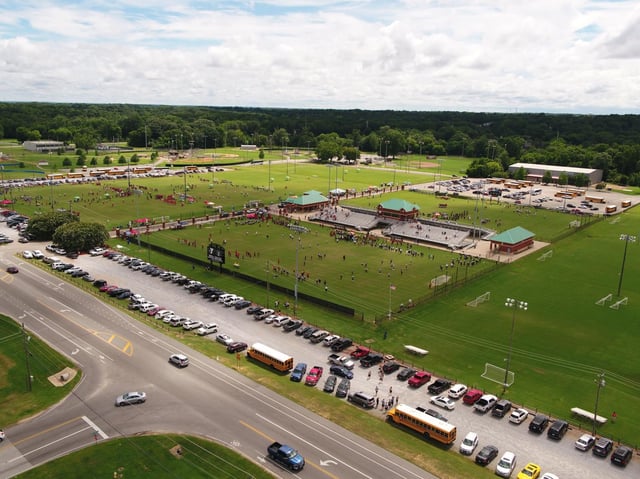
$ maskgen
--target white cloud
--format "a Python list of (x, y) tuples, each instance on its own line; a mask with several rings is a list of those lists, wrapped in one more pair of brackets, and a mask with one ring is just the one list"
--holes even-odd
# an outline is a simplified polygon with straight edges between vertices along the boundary
[(616, 112), (639, 112), (640, 41), (637, 35), (640, 11), (633, 1), (573, 0), (396, 0), (308, 1), (298, 0), (195, 2), (151, 0), (140, 7), (138, 2), (89, 0), (10, 2), (0, 9), (0, 64), (4, 77), (0, 87), (0, 99), (22, 101), (112, 102), (375, 109)]

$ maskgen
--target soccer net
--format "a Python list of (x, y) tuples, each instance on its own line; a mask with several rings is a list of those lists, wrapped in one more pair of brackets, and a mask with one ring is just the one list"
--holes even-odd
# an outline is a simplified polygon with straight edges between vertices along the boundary
[(606, 296), (599, 299), (595, 304), (598, 305), (603, 306), (608, 301), (612, 301), (612, 295), (611, 293)]
[(473, 300), (467, 303), (467, 306), (475, 307), (479, 304), (490, 300), (490, 292), (487, 292), (477, 297)]
[(450, 276), (446, 275), (440, 275), (430, 280), (429, 287), (430, 288), (434, 288), (438, 286), (440, 286), (448, 282), (451, 278)]
[(542, 261), (543, 262), (547, 260), (545, 259), (549, 259), (552, 258), (553, 254), (553, 250), (551, 250), (546, 252), (539, 257), (538, 256), (538, 261)]
[[(509, 387), (513, 384), (515, 377), (514, 371), (508, 371), (508, 374), (506, 369), (489, 363), (485, 363), (485, 368), (484, 372), (481, 377), (488, 380), (504, 386)], [(505, 372), (506, 374), (506, 382), (505, 379)]]

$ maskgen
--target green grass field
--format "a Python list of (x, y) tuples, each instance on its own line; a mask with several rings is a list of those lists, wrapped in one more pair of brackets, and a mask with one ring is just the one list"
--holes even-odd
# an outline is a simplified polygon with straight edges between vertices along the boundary
[[(172, 435), (149, 435), (108, 441), (62, 457), (17, 476), (23, 479), (67, 479), (92, 475), (117, 479), (158, 478), (166, 478), (187, 477), (195, 479), (204, 478), (236, 478), (241, 477), (265, 479), (274, 477), (263, 469), (230, 449), (212, 442), (197, 437)], [(181, 455), (174, 453), (176, 446), (181, 448)]]
[[(0, 425), (7, 425), (31, 416), (59, 401), (70, 393), (81, 377), (81, 373), (62, 387), (56, 387), (46, 378), (60, 372), (66, 367), (72, 367), (73, 363), (55, 351), (48, 346), (29, 331), (23, 335), (20, 325), (6, 316), (0, 315), (0, 395), (3, 399), (3, 406), (0, 410)], [(32, 377), (30, 391), (27, 370)], [(29, 351), (28, 359), (25, 351)]]

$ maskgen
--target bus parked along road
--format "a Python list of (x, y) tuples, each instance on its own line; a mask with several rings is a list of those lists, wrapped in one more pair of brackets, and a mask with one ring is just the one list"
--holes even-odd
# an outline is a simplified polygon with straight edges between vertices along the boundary
[(437, 441), (449, 445), (455, 441), (456, 437), (456, 427), (446, 422), (431, 416), (410, 406), (404, 404), (400, 404), (388, 411), (387, 418), (392, 421), (410, 428), (418, 432), (427, 438), (435, 439)]
[(247, 351), (247, 355), (248, 357), (263, 363), (281, 372), (289, 372), (293, 367), (293, 358), (270, 347), (260, 343), (254, 343)]

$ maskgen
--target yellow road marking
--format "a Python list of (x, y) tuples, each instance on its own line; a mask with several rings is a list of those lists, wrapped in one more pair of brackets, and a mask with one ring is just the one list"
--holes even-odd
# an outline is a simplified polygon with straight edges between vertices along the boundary
[(131, 357), (133, 354), (133, 346), (132, 342), (123, 337), (113, 333), (97, 331), (90, 328), (88, 328), (74, 320), (64, 315), (52, 308), (48, 305), (39, 300), (38, 302), (46, 308), (70, 322), (100, 339), (114, 348)]
[(79, 416), (68, 420), (64, 422), (39, 432), (15, 442), (12, 442), (12, 444), (17, 445), (30, 440), (37, 437), (50, 432), (61, 427), (63, 427), (71, 423), (83, 418)]

